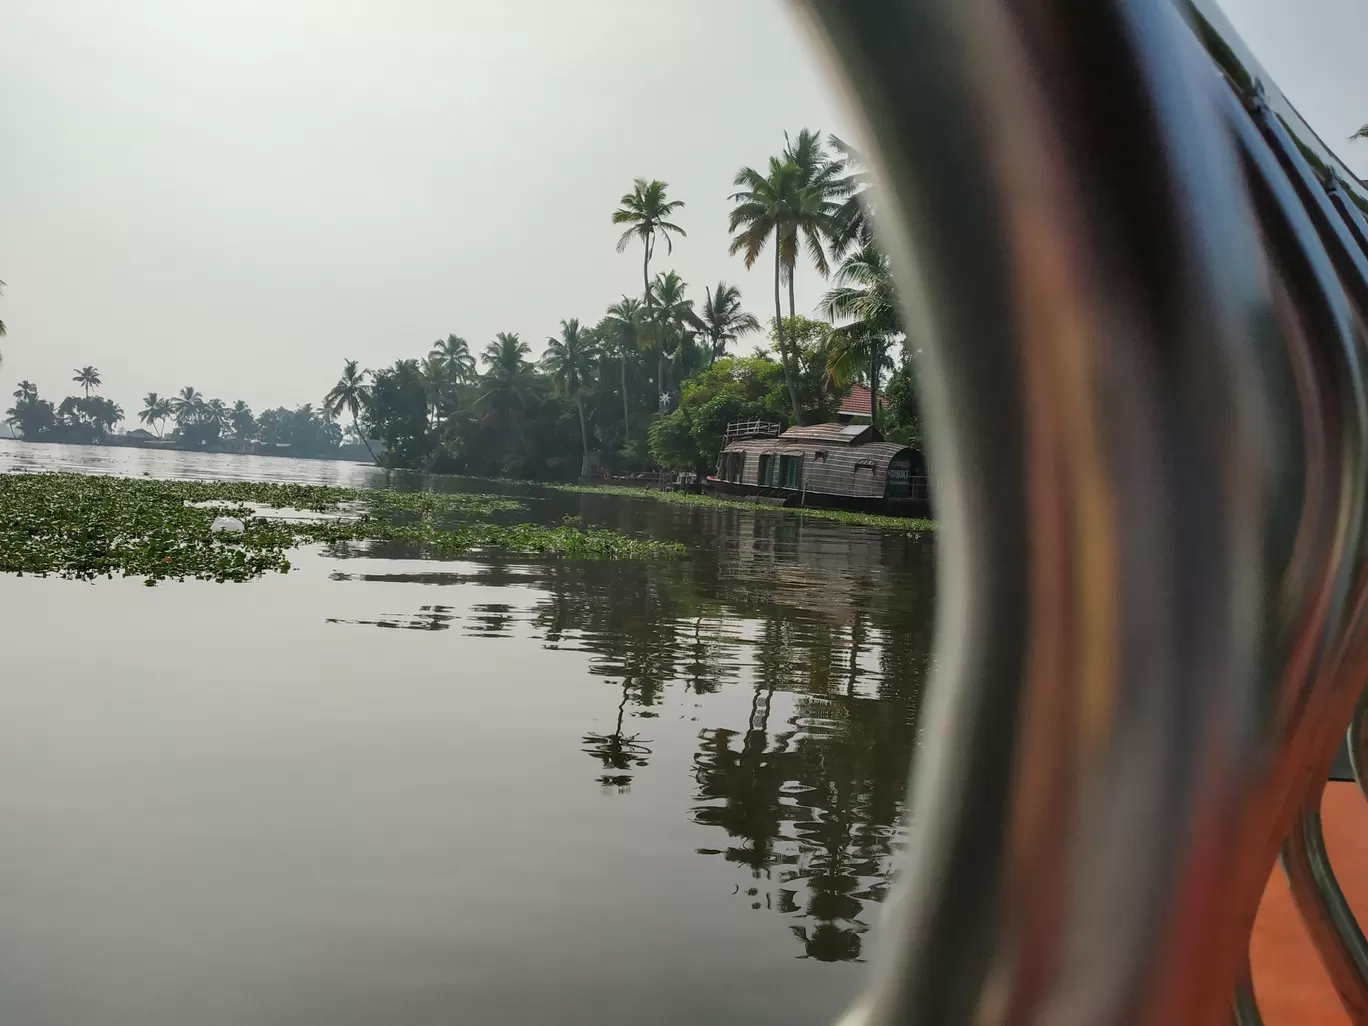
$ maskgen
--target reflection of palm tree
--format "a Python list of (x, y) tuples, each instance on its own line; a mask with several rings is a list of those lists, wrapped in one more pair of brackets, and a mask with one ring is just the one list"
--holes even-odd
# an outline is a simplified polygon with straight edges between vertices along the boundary
[(639, 734), (625, 735), (623, 729), (625, 710), (629, 697), (632, 682), (624, 678), (622, 697), (617, 709), (615, 730), (610, 736), (589, 732), (582, 739), (583, 751), (594, 756), (603, 764), (605, 770), (618, 771), (614, 774), (601, 776), (599, 781), (602, 786), (615, 786), (620, 792), (626, 790), (632, 778), (625, 770), (644, 767), (650, 754), (649, 741), (643, 742), (638, 740)]

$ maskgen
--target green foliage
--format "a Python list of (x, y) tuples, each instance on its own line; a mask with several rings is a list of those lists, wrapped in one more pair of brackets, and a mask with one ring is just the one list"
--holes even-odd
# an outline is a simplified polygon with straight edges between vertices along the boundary
[(935, 521), (923, 518), (909, 518), (836, 510), (774, 506), (770, 504), (716, 496), (627, 486), (578, 484), (561, 484), (549, 486), (558, 490), (588, 494), (609, 495), (725, 510), (745, 509), (750, 511), (833, 521), (853, 525), (916, 533), (936, 530)]
[[(486, 548), (578, 558), (637, 558), (683, 555), (683, 546), (633, 538), (610, 531), (581, 529), (569, 523), (552, 529), (528, 524), (498, 525), (469, 519), (521, 506), (506, 497), (453, 493), (403, 493), (314, 486), (234, 482), (166, 481), (72, 474), (0, 475), (0, 572), (85, 579), (119, 575), (143, 577), (149, 585), (167, 578), (242, 582), (269, 572), (289, 572), (288, 550), (305, 543), (376, 540), (409, 542), (434, 555), (451, 556)], [(304, 510), (335, 515), (307, 520), (257, 514), (262, 506), (280, 510)], [(213, 533), (210, 525), (219, 516), (238, 517), (245, 525), (242, 534)]]

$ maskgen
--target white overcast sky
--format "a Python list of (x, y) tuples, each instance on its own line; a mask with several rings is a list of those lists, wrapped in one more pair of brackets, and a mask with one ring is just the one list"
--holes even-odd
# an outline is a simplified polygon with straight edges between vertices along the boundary
[[(737, 166), (762, 162), (801, 126), (850, 134), (849, 123), (782, 0), (233, 0), (0, 0), (0, 278), (8, 282), (0, 312), (7, 325), (0, 398), (27, 377), (52, 399), (73, 391), (72, 368), (92, 362), (131, 418), (148, 389), (167, 394), (186, 384), (229, 401), (244, 397), (255, 409), (319, 400), (347, 356), (374, 368), (427, 350), (432, 340), (456, 331), (478, 349), (499, 330), (517, 331), (537, 349), (563, 316), (594, 322), (609, 302), (640, 289), (639, 249), (616, 255), (610, 215), (634, 176), (661, 177), (686, 205), (678, 219), (690, 235), (654, 266), (675, 268), (698, 290), (722, 277), (741, 286), (749, 309), (765, 317), (772, 280), (764, 266), (750, 272), (726, 253), (726, 198)], [(1342, 141), (1368, 118), (1368, 5), (1362, 0), (1224, 0), (1228, 17), (1302, 114), (1360, 175), (1368, 175), (1368, 145)], [(822, 288), (813, 271), (799, 272), (799, 307), (810, 312)]]

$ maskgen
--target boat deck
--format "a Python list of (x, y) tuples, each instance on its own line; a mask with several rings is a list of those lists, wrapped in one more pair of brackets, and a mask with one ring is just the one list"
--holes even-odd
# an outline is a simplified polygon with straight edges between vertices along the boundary
[[(1266, 1026), (1350, 1026), (1350, 1022), (1320, 962), (1296, 909), (1281, 868), (1275, 867), (1266, 887), (1251, 941), (1251, 962), (1256, 996)], [(1322, 821), (1327, 848), (1340, 886), (1360, 923), (1368, 923), (1368, 805), (1353, 782), (1332, 782), (1327, 786), (1322, 804)]]

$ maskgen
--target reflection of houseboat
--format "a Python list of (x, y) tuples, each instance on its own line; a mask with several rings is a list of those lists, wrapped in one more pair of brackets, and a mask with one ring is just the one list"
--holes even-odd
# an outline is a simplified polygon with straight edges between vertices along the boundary
[(758, 421), (730, 425), (716, 474), (706, 482), (714, 492), (771, 500), (793, 506), (802, 505), (850, 509), (914, 516), (929, 516), (929, 496), (925, 464), (922, 455), (909, 447), (883, 441), (872, 425), (832, 423), (793, 427), (780, 434), (778, 425)]

